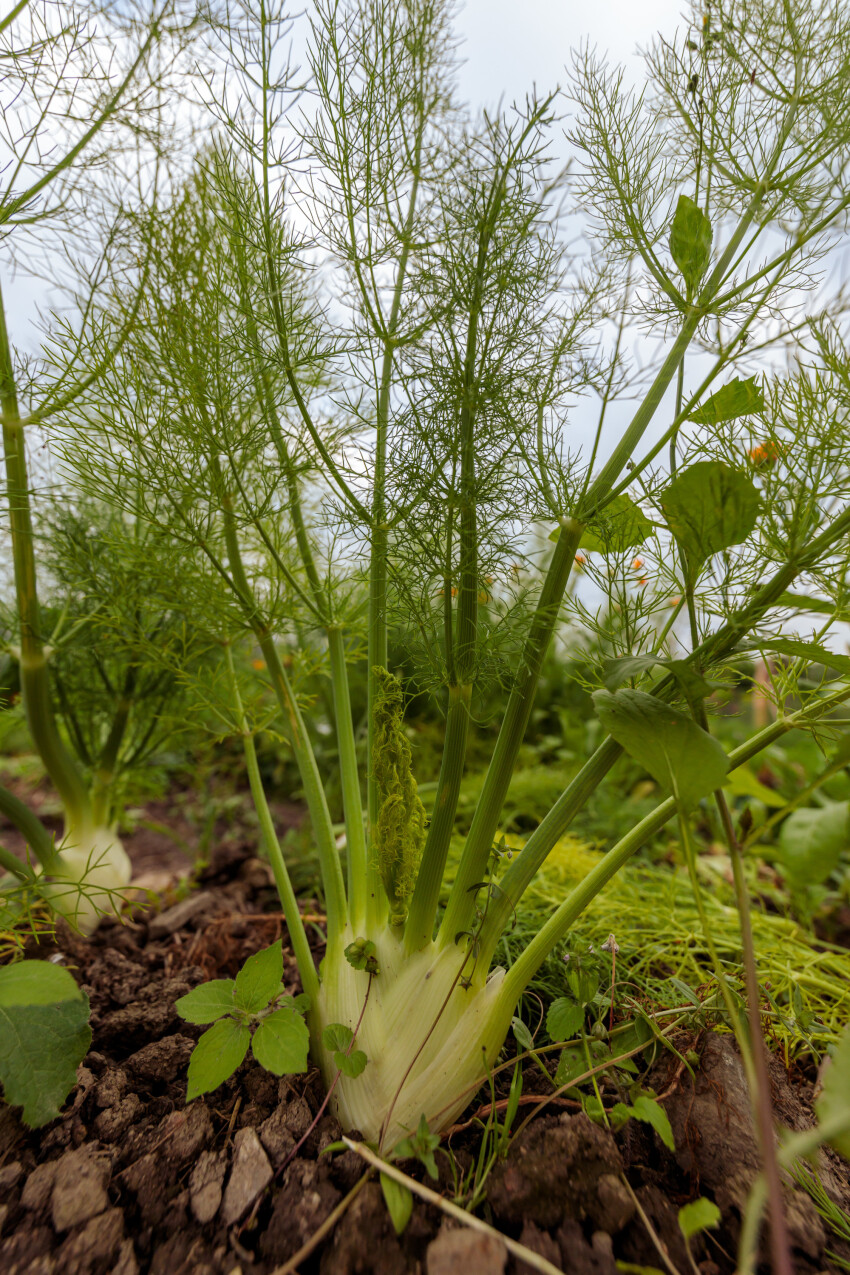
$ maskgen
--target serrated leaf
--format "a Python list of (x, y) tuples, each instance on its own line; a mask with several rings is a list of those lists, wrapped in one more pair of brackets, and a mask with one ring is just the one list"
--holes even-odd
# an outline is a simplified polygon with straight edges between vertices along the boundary
[(596, 971), (580, 966), (567, 969), (566, 981), (573, 995), (573, 999), (583, 1006), (590, 1004), (597, 993), (599, 985), (599, 979)]
[(248, 958), (237, 975), (233, 994), (236, 1004), (250, 1013), (255, 1013), (268, 1006), (279, 990), (283, 971), (282, 943), (279, 939), (275, 944)]
[(622, 688), (613, 694), (603, 690), (595, 691), (593, 698), (597, 713), (606, 731), (661, 784), (672, 793), (681, 809), (686, 810), (723, 785), (728, 767), (726, 755), (718, 741), (704, 731), (686, 714), (643, 692)]
[(754, 528), (761, 505), (759, 492), (749, 478), (719, 461), (700, 461), (683, 471), (659, 494), (659, 501), (668, 526), (683, 551), (689, 579), (695, 579), (704, 564), (713, 554), (744, 541)]
[(230, 1077), (244, 1060), (251, 1040), (251, 1033), (246, 1025), (228, 1017), (219, 1020), (201, 1036), (190, 1057), (188, 1069), (187, 1102), (215, 1089)]
[(547, 1015), (546, 1026), (547, 1032), (551, 1040), (556, 1043), (565, 1042), (573, 1038), (579, 1032), (584, 1020), (584, 1011), (581, 1005), (570, 999), (562, 997), (552, 1002)]
[(310, 1040), (308, 1028), (302, 1016), (291, 1008), (281, 1008), (261, 1020), (254, 1033), (252, 1040), (252, 1052), (257, 1062), (267, 1070), (279, 1076), (306, 1072)]
[(797, 885), (814, 885), (824, 882), (839, 866), (842, 852), (850, 847), (850, 807), (845, 803), (831, 803), (821, 808), (805, 808), (795, 810), (783, 821), (779, 837), (780, 860), (787, 876)]
[(404, 1231), (412, 1214), (413, 1200), (411, 1190), (386, 1174), (380, 1173), (380, 1182), (383, 1195), (395, 1232), (399, 1237)]
[(226, 1014), (233, 1012), (236, 1007), (233, 995), (235, 984), (233, 979), (216, 979), (197, 987), (176, 1001), (175, 1010), (185, 1021), (195, 1024), (206, 1024), (215, 1021)]
[(23, 1121), (32, 1128), (38, 1128), (58, 1116), (61, 1107), (77, 1080), (77, 1068), (90, 1048), (92, 1034), (89, 1025), (89, 1000), (66, 969), (45, 961), (24, 961), (0, 968), (0, 1078), (7, 1104), (22, 1107)]
[(698, 408), (689, 415), (688, 419), (698, 424), (712, 425), (752, 414), (762, 414), (765, 409), (764, 392), (754, 376), (745, 380), (735, 378), (711, 396)]
[(687, 286), (691, 292), (695, 292), (706, 270), (710, 257), (712, 238), (712, 227), (709, 220), (694, 201), (686, 195), (680, 195), (671, 226), (669, 245), (672, 258), (681, 272)]
[(597, 520), (590, 523), (582, 535), (579, 547), (591, 552), (618, 553), (643, 544), (652, 532), (653, 524), (627, 494), (620, 494), (613, 499)]
[(685, 1238), (688, 1239), (718, 1225), (721, 1219), (721, 1211), (715, 1203), (703, 1196), (679, 1209), (678, 1218), (680, 1229)]
[(757, 638), (753, 641), (761, 651), (768, 651), (806, 660), (810, 663), (822, 664), (826, 667), (835, 669), (845, 675), (850, 673), (850, 657), (833, 652), (819, 644), (791, 638), (774, 638), (762, 640)]
[(850, 1028), (845, 1030), (832, 1052), (830, 1064), (824, 1071), (821, 1093), (815, 1101), (815, 1107), (819, 1122), (832, 1126), (827, 1141), (846, 1159), (850, 1160)]
[(334, 1061), (336, 1068), (349, 1078), (356, 1078), (362, 1073), (366, 1066), (368, 1061), (366, 1053), (361, 1050), (355, 1049), (347, 1054), (337, 1050), (334, 1054)]

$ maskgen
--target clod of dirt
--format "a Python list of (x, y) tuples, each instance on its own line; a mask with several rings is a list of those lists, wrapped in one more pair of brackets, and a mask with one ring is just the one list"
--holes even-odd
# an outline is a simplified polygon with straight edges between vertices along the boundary
[(242, 1219), (271, 1181), (273, 1174), (271, 1166), (254, 1128), (245, 1128), (238, 1131), (234, 1139), (234, 1156), (231, 1172), (224, 1195), (222, 1210), (222, 1221), (229, 1226)]
[[(677, 1161), (682, 1169), (712, 1194), (733, 1234), (737, 1239), (738, 1221), (761, 1165), (743, 1062), (731, 1035), (711, 1034), (705, 1043), (695, 1081), (688, 1078), (663, 1100), (674, 1134)], [(785, 1206), (790, 1238), (794, 1248), (812, 1258), (819, 1258), (825, 1242), (824, 1226), (809, 1196), (785, 1181)], [(782, 1066), (771, 1066), (771, 1083), (775, 1109), (781, 1122), (795, 1129), (810, 1127), (814, 1120), (788, 1085)]]
[(132, 1055), (126, 1061), (127, 1068), (135, 1076), (149, 1082), (170, 1083), (176, 1080), (179, 1075), (184, 1074), (195, 1043), (191, 1038), (181, 1034), (175, 1034), (145, 1046)]
[(24, 1208), (36, 1212), (45, 1209), (50, 1198), (56, 1176), (58, 1161), (53, 1160), (37, 1165), (29, 1175), (24, 1186), (21, 1197), (21, 1203)]
[(189, 1187), (192, 1213), (198, 1222), (203, 1225), (211, 1221), (217, 1213), (221, 1205), (223, 1184), (226, 1170), (226, 1161), (224, 1153), (204, 1151), (200, 1155), (189, 1179)]
[(506, 1246), (498, 1237), (467, 1229), (449, 1229), (443, 1228), (428, 1247), (426, 1258), (427, 1275), (468, 1275), (473, 1271), (478, 1275), (502, 1275), (508, 1257)]
[(279, 1263), (287, 1261), (314, 1233), (326, 1219), (341, 1198), (340, 1193), (329, 1180), (327, 1163), (313, 1162), (296, 1158), (285, 1172), (282, 1189), (277, 1195), (271, 1217), (260, 1244), (264, 1257)]
[[(678, 1222), (678, 1212), (666, 1194), (657, 1185), (649, 1184), (637, 1188), (635, 1193), (643, 1212), (656, 1234), (662, 1238), (670, 1258), (677, 1270), (684, 1271), (692, 1269), (686, 1246)], [(659, 1266), (660, 1262), (658, 1251), (643, 1219), (636, 1216), (623, 1235), (618, 1251), (630, 1262), (640, 1266)], [(696, 1257), (702, 1253), (702, 1240), (698, 1236), (690, 1242)]]
[(590, 1243), (586, 1239), (578, 1222), (568, 1218), (559, 1229), (557, 1235), (563, 1269), (573, 1275), (617, 1275), (618, 1268), (613, 1256), (610, 1238), (605, 1232), (599, 1231), (594, 1234)]
[(373, 1272), (379, 1272), (383, 1275), (408, 1275), (410, 1267), (406, 1256), (390, 1222), (380, 1187), (375, 1183), (368, 1183), (358, 1195), (335, 1229), (332, 1239), (322, 1256), (319, 1275), (369, 1275)]
[(139, 1098), (135, 1093), (131, 1093), (117, 1103), (102, 1110), (95, 1118), (93, 1127), (96, 1135), (99, 1140), (106, 1143), (115, 1143), (131, 1128), (143, 1106)]
[(215, 898), (208, 893), (200, 892), (192, 895), (152, 918), (149, 924), (149, 937), (155, 941), (169, 936), (198, 918), (209, 916), (215, 910)]
[(106, 1186), (109, 1180), (111, 1168), (108, 1157), (98, 1153), (95, 1143), (66, 1152), (58, 1162), (51, 1198), (51, 1215), (55, 1230), (61, 1233), (73, 1226), (88, 1221), (104, 1211), (108, 1205)]
[(83, 1228), (67, 1238), (55, 1255), (56, 1269), (66, 1275), (91, 1275), (94, 1270), (112, 1271), (114, 1258), (122, 1242), (124, 1231), (123, 1212), (117, 1208), (112, 1208), (89, 1221)]
[(23, 1167), (19, 1161), (14, 1161), (0, 1167), (0, 1195), (5, 1197), (17, 1184), (23, 1174)]
[(598, 1226), (607, 1225), (609, 1204), (599, 1198), (598, 1185), (600, 1179), (621, 1173), (624, 1165), (611, 1133), (593, 1124), (583, 1113), (542, 1119), (532, 1124), (513, 1145), (508, 1159), (493, 1170), (488, 1190), (488, 1199), (496, 1218), (519, 1227), (528, 1220), (550, 1230), (569, 1217), (581, 1222), (587, 1216)]
[[(546, 1232), (542, 1230), (532, 1222), (526, 1222), (519, 1237), (522, 1245), (538, 1256), (559, 1267), (561, 1262), (561, 1256), (559, 1247), (555, 1240)], [(536, 1269), (523, 1260), (517, 1260), (515, 1267), (515, 1275), (537, 1275)]]

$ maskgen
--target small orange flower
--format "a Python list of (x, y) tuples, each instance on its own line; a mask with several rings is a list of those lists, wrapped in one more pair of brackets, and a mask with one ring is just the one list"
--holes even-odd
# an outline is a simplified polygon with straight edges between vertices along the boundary
[(490, 599), (488, 594), (485, 590), (480, 590), (478, 594), (478, 599), (479, 603), (484, 604), (488, 603)]
[(451, 596), (452, 598), (456, 598), (458, 593), (458, 591), (456, 587), (452, 587), (451, 590)]
[(638, 586), (645, 587), (648, 583), (648, 577), (645, 576), (637, 581)]
[(632, 563), (632, 568), (636, 571), (640, 570), (644, 565), (643, 561), (640, 557), (636, 557)]
[(266, 663), (264, 659), (259, 658), (252, 660), (252, 665), (253, 669), (257, 671), (261, 671), (266, 668)]
[(586, 556), (578, 552), (575, 556), (575, 563), (582, 567), (586, 562)]
[(677, 607), (681, 601), (681, 596), (676, 596), (672, 597), (668, 600), (668, 605), (671, 607)]
[(755, 468), (769, 468), (777, 461), (782, 453), (783, 449), (775, 440), (769, 439), (758, 444), (749, 450), (749, 458)]

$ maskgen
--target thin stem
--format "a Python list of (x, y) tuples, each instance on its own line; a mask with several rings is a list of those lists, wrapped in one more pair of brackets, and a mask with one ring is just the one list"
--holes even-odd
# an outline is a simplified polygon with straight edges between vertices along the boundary
[(790, 1241), (784, 1211), (783, 1193), (776, 1148), (770, 1081), (759, 1007), (760, 995), (750, 901), (745, 879), (740, 845), (737, 838), (725, 794), (720, 789), (715, 796), (732, 862), (735, 891), (741, 929), (752, 1059), (755, 1073), (755, 1086), (751, 1093), (769, 1199), (770, 1241), (774, 1275), (793, 1275)]
[(584, 525), (574, 519), (563, 518), (560, 534), (523, 650), (517, 675), (472, 823), (441, 927), (439, 937), (442, 946), (451, 945), (459, 932), (468, 929), (475, 906), (472, 890), (483, 878), (519, 749), (529, 720), (541, 665), (555, 626)]
[(20, 624), (20, 678), (27, 721), (35, 747), (59, 795), (70, 823), (80, 826), (91, 820), (90, 797), (81, 774), (58, 732), (51, 700), (49, 672), (42, 639), (34, 547), (34, 539), (24, 434), (20, 426), (20, 416), (3, 299), (0, 290), (0, 406), (2, 410), (9, 524), (11, 533), (15, 585)]
[(273, 872), (304, 991), (314, 1003), (319, 991), (319, 982), (306, 933), (266, 797), (259, 769), (253, 735), (246, 718), (235, 671), (231, 647), (227, 642), (225, 652), (238, 728), (241, 735), (252, 797), (260, 825), (262, 841)]

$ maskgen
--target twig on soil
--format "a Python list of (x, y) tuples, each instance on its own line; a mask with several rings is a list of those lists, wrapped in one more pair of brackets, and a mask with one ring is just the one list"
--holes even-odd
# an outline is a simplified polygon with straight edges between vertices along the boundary
[[(384, 1160), (365, 1145), (343, 1136), (346, 1146), (383, 1174), (404, 1186), (451, 1217), (472, 1229), (499, 1239), (513, 1255), (544, 1275), (563, 1275), (563, 1270), (530, 1249), (500, 1232), (481, 1219), (461, 1208)], [(272, 1275), (287, 1275), (289, 1268), (285, 1267)]]
[(567, 1098), (556, 1098), (550, 1095), (521, 1095), (517, 1104), (517, 1099), (505, 1098), (492, 1103), (482, 1104), (467, 1121), (453, 1125), (443, 1136), (448, 1138), (471, 1127), (478, 1121), (486, 1118), (494, 1112), (500, 1113), (506, 1110), (512, 1101), (519, 1106), (525, 1106), (534, 1104), (551, 1103), (557, 1107), (581, 1110), (582, 1106), (580, 1101)]
[(313, 1235), (287, 1262), (273, 1270), (270, 1275), (294, 1275), (300, 1264), (308, 1258), (315, 1249), (332, 1230), (372, 1175), (370, 1168), (332, 1211)]
[(229, 1144), (235, 1123), (242, 1101), (241, 1096), (237, 1096), (230, 1117), (224, 1143), (225, 1147)]

